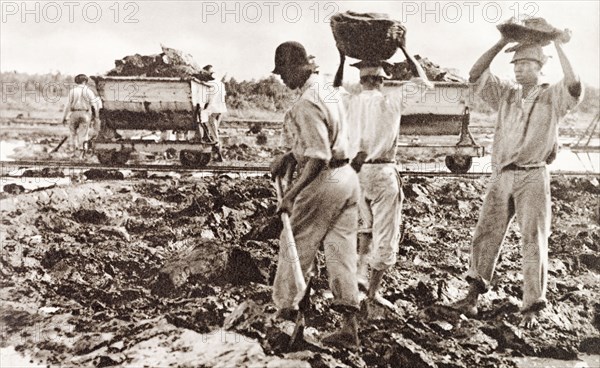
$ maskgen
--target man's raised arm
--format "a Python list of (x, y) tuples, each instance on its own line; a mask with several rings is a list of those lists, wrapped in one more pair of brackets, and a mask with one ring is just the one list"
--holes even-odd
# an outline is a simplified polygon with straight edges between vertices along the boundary
[(562, 45), (570, 40), (571, 34), (570, 30), (566, 29), (563, 34), (563, 36), (555, 40), (554, 44), (556, 48), (558, 56), (564, 75), (565, 82), (568, 87), (569, 93), (574, 97), (579, 97), (582, 91), (582, 86), (578, 76), (576, 75), (568, 58), (562, 47)]
[(472, 84), (477, 81), (483, 73), (484, 71), (488, 69), (490, 65), (493, 60), (502, 49), (511, 41), (503, 37), (499, 41), (483, 54), (475, 63), (471, 69), (469, 74), (470, 78), (469, 80)]

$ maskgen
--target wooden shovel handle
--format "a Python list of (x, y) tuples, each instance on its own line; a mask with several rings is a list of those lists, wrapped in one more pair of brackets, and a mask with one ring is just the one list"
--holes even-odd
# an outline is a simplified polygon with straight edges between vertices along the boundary
[[(295, 285), (298, 292), (294, 300), (294, 305), (297, 306), (302, 299), (306, 290), (306, 284), (301, 267), (300, 261), (296, 246), (288, 213), (283, 212), (281, 215), (281, 219), (283, 224), (283, 228), (286, 244), (284, 244), (289, 250), (289, 256), (288, 261), (291, 261), (291, 264), (293, 272)], [(278, 202), (281, 202), (283, 195), (283, 191), (281, 179), (280, 177), (276, 177), (275, 179)]]

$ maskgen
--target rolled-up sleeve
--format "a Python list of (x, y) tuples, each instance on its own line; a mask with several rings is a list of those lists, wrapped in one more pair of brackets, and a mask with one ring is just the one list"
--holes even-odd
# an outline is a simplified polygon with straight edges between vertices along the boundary
[(474, 84), (475, 94), (488, 104), (493, 110), (498, 111), (502, 100), (502, 97), (512, 88), (510, 82), (502, 80), (490, 72), (488, 67)]
[(549, 92), (551, 96), (552, 105), (555, 110), (558, 116), (562, 116), (566, 115), (569, 111), (575, 108), (582, 100), (584, 96), (584, 90), (582, 89), (581, 93), (576, 97), (572, 95), (569, 91), (569, 87), (564, 79), (549, 87)]
[(323, 160), (329, 162), (332, 156), (328, 129), (324, 112), (311, 102), (307, 100), (301, 100), (289, 111), (286, 117), (286, 122), (287, 128), (291, 131), (292, 145), (293, 152), (297, 159), (310, 158)]

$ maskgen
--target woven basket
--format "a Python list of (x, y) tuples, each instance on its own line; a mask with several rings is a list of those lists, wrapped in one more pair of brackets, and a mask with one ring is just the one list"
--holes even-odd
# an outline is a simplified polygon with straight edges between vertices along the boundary
[(523, 44), (538, 44), (542, 46), (548, 45), (552, 41), (562, 36), (563, 32), (549, 24), (542, 18), (529, 18), (521, 21), (514, 18), (514, 17), (496, 27), (506, 37)]
[(345, 13), (338, 13), (331, 17), (331, 26), (338, 50), (342, 53), (353, 58), (364, 60), (386, 60), (392, 57), (400, 46), (405, 46), (405, 41), (406, 29), (400, 22), (390, 19), (386, 14), (372, 13), (357, 13), (349, 11)]

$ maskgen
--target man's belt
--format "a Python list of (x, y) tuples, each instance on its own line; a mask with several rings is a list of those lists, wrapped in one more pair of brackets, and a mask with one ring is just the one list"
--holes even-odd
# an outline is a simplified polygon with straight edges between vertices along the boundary
[(72, 109), (69, 111), (89, 111), (89, 109)]
[(364, 164), (396, 164), (396, 162), (395, 160), (383, 159), (375, 159), (377, 160), (373, 160), (365, 161)]
[(510, 164), (504, 167), (504, 170), (523, 171), (527, 171), (531, 170), (538, 169), (545, 166), (531, 166), (527, 167), (519, 166), (513, 163)]
[(348, 159), (344, 159), (342, 160), (330, 160), (329, 163), (329, 168), (335, 169), (343, 166), (349, 164), (350, 160)]

